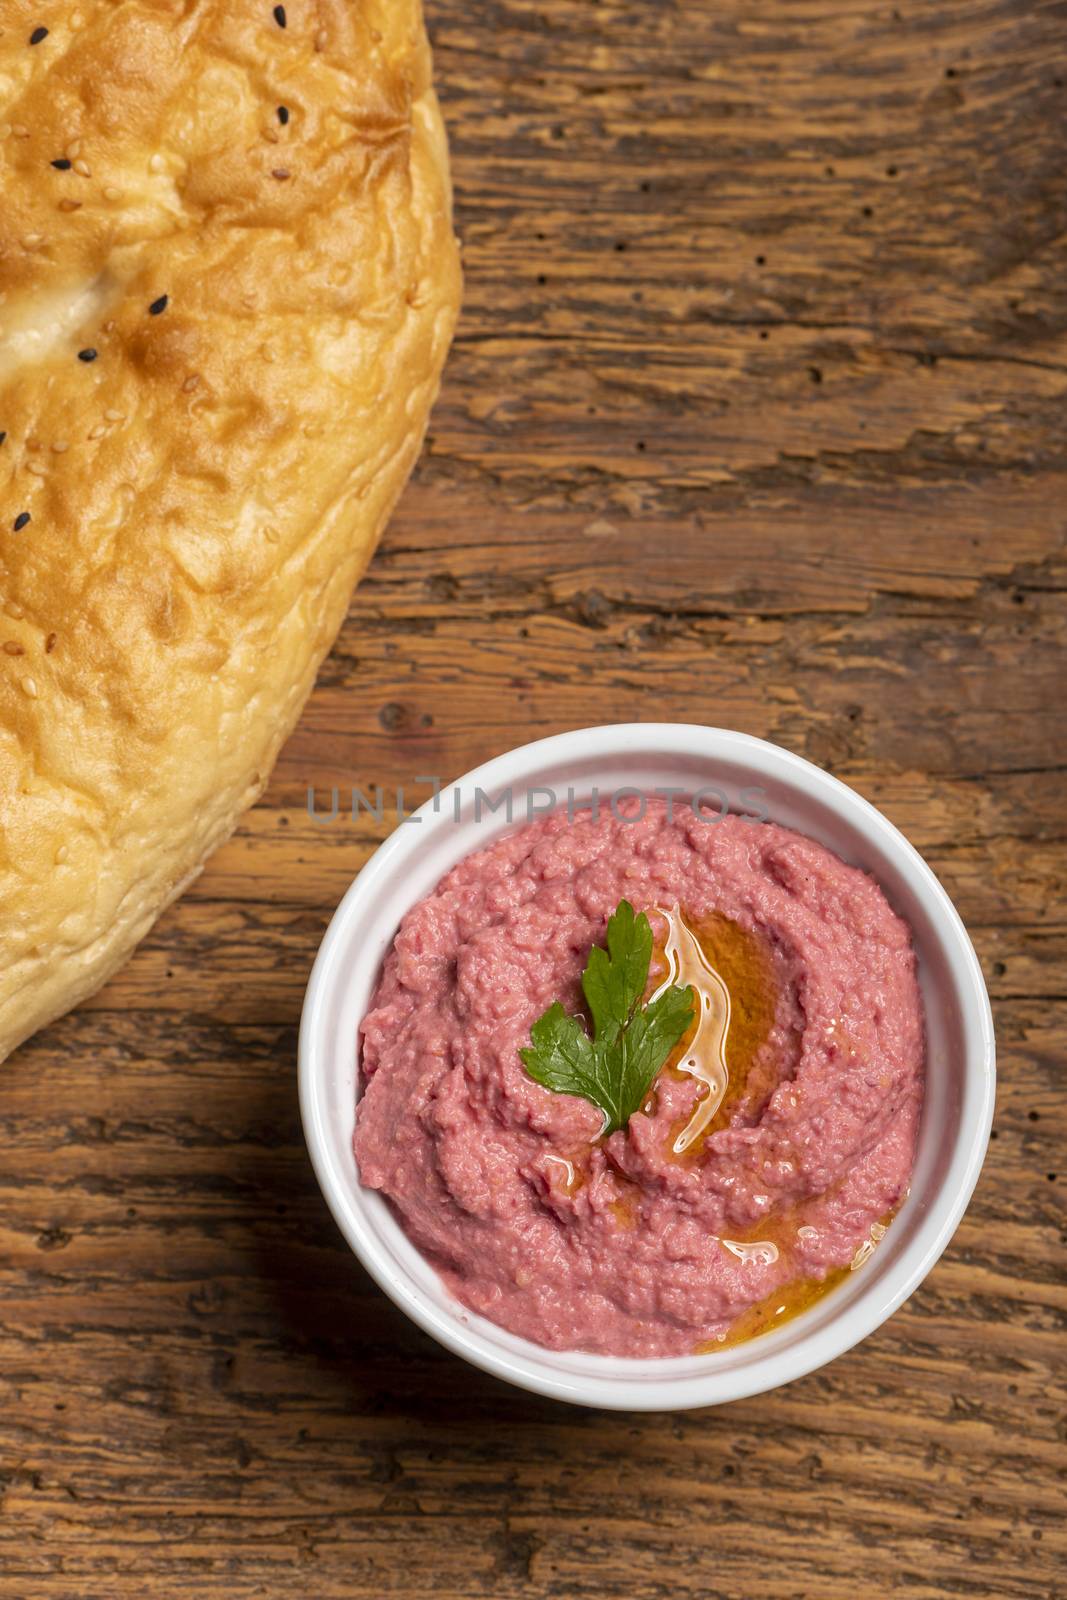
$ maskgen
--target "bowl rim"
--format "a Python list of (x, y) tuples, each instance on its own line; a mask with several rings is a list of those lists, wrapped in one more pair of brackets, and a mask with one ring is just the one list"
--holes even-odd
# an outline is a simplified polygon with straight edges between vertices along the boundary
[[(633, 1377), (596, 1373), (596, 1362), (626, 1368), (630, 1358), (584, 1356), (593, 1369), (576, 1379), (553, 1368), (568, 1355), (508, 1334), (514, 1352), (503, 1352), (496, 1341), (502, 1331), (457, 1303), (455, 1313), (443, 1311), (397, 1271), (387, 1249), (350, 1202), (346, 1182), (333, 1159), (322, 1096), (318, 1093), (321, 1032), (332, 987), (344, 975), (339, 959), (348, 927), (396, 858), (402, 859), (426, 837), (424, 829), (398, 826), (372, 853), (340, 900), (320, 944), (305, 992), (298, 1042), (299, 1099), (303, 1129), (315, 1174), (328, 1206), (348, 1244), (374, 1281), (406, 1315), (440, 1344), (477, 1367), (520, 1388), (563, 1401), (605, 1409), (636, 1411), (682, 1410), (742, 1399), (800, 1378), (842, 1355), (877, 1329), (920, 1285), (950, 1242), (973, 1193), (987, 1149), (995, 1098), (995, 1042), (991, 1007), (978, 958), (957, 910), (931, 868), (902, 832), (870, 802), (843, 781), (780, 745), (734, 730), (683, 722), (622, 722), (572, 729), (516, 746), (461, 775), (412, 813), (431, 828), (451, 825), (446, 797), (455, 791), (491, 790), (536, 779), (536, 768), (568, 757), (625, 759), (627, 739), (704, 758), (755, 762), (761, 777), (774, 765), (797, 787), (813, 793), (848, 822), (873, 835), (922, 899), (942, 950), (952, 948), (962, 967), (961, 998), (977, 1027), (978, 1047), (964, 1062), (964, 1081), (981, 1091), (970, 1113), (965, 1165), (955, 1190), (932, 1208), (939, 1220), (924, 1248), (898, 1263), (893, 1283), (860, 1295), (845, 1311), (786, 1348), (773, 1349), (774, 1332), (742, 1347), (768, 1346), (766, 1357), (736, 1368), (652, 1381), (637, 1376), (684, 1358), (632, 1358)], [(469, 844), (456, 849), (453, 864), (473, 852)]]

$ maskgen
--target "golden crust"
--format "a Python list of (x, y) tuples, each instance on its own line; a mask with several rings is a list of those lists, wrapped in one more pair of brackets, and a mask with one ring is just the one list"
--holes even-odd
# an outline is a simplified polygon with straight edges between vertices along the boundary
[(0, 1054), (103, 984), (259, 793), (340, 625), (351, 591), (414, 462), (452, 332), (460, 294), (444, 142), (418, 0), (286, 0), (284, 30), (266, 0), (5, 0), (0, 31), (0, 547)]

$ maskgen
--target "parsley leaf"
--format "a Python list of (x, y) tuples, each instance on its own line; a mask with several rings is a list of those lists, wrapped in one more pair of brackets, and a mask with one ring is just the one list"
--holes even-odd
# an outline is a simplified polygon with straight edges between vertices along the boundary
[(645, 1098), (651, 1083), (692, 1020), (695, 998), (692, 987), (663, 989), (648, 1005), (641, 1005), (650, 966), (653, 942), (648, 918), (623, 899), (607, 925), (607, 948), (592, 947), (581, 983), (593, 1025), (593, 1036), (557, 1001), (532, 1025), (530, 1046), (519, 1051), (525, 1070), (536, 1082), (557, 1092), (575, 1094), (595, 1104), (604, 1113), (603, 1135), (625, 1127)]

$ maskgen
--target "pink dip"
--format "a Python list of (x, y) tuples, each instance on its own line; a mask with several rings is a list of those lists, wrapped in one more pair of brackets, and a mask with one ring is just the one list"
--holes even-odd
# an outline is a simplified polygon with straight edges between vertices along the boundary
[[(544, 1346), (632, 1356), (677, 1356), (724, 1334), (744, 1313), (799, 1279), (818, 1279), (867, 1255), (910, 1181), (922, 1095), (924, 1030), (909, 931), (872, 879), (796, 832), (731, 816), (712, 823), (650, 797), (643, 820), (552, 814), (464, 859), (403, 921), (362, 1028), (362, 1093), (354, 1145), (362, 1182), (387, 1194), (408, 1233), (463, 1305)], [(774, 1021), (761, 1052), (772, 1088), (761, 1104), (740, 1104), (690, 1161), (671, 1155), (672, 1135), (707, 1091), (690, 1077), (661, 1072), (647, 1113), (600, 1143), (601, 1113), (582, 1099), (553, 1093), (527, 1077), (518, 1055), (536, 1018), (556, 999), (580, 1013), (580, 979), (591, 945), (603, 941), (607, 919), (625, 896), (638, 911), (679, 906), (693, 918), (719, 913), (765, 941), (775, 980)]]

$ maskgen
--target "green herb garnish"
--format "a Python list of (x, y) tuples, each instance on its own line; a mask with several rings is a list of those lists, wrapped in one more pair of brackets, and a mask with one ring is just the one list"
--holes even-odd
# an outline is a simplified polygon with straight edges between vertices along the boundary
[(645, 1006), (641, 1005), (650, 966), (653, 942), (649, 918), (623, 899), (607, 924), (607, 949), (592, 947), (581, 982), (593, 1025), (593, 1036), (556, 1001), (532, 1026), (530, 1047), (519, 1050), (526, 1072), (543, 1087), (586, 1098), (604, 1113), (604, 1135), (625, 1127), (646, 1096), (651, 1083), (692, 1020), (695, 998), (692, 988), (667, 987)]

